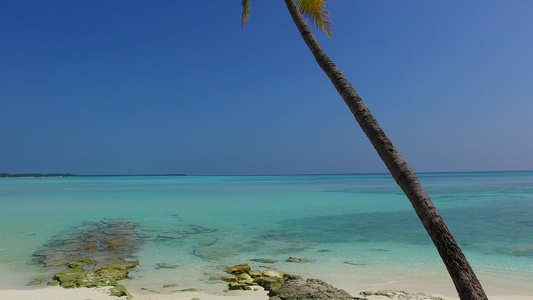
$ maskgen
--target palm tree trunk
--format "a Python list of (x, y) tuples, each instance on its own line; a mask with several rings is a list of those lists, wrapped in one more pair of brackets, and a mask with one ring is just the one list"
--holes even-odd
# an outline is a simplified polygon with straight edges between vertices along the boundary
[(461, 250), (414, 173), (398, 152), (392, 143), (385, 134), (372, 114), (355, 90), (336, 66), (328, 57), (312, 33), (293, 0), (284, 0), (293, 20), (305, 42), (323, 71), (329, 78), (351, 111), (360, 126), (372, 144), (394, 179), (406, 195), (436, 247), (454, 283), (460, 298), (464, 300), (469, 299), (487, 299), (485, 292)]

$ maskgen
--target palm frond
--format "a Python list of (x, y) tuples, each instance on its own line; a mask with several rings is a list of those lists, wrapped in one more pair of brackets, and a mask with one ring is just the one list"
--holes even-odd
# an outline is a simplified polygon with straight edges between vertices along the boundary
[(326, 9), (325, 4), (328, 0), (296, 0), (298, 6), (301, 13), (311, 21), (316, 27), (330, 38), (332, 37), (331, 26), (331, 22), (329, 18), (329, 11)]
[(242, 28), (248, 19), (249, 17), (249, 0), (242, 0), (241, 4), (242, 6), (242, 13), (241, 22), (241, 26)]

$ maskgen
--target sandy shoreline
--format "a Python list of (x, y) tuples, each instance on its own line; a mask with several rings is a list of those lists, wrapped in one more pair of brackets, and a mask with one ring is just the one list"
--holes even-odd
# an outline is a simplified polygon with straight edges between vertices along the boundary
[[(316, 262), (312, 265), (302, 264), (290, 264), (285, 266), (293, 274), (300, 274), (305, 278), (316, 278), (324, 281), (355, 296), (360, 296), (360, 292), (385, 290), (402, 291), (427, 294), (440, 297), (445, 300), (456, 300), (458, 297), (452, 282), (445, 270), (441, 269), (429, 269), (424, 271), (403, 267), (403, 272), (396, 273), (392, 270), (398, 270), (389, 264), (389, 268), (377, 268), (365, 266), (357, 266), (357, 270), (334, 268), (330, 265)], [(269, 299), (266, 291), (234, 291), (224, 292), (228, 284), (220, 280), (207, 280), (205, 273), (207, 269), (201, 267), (196, 273), (190, 268), (184, 273), (172, 272), (170, 277), (156, 277), (154, 273), (132, 273), (132, 278), (120, 281), (137, 300), (190, 300), (196, 298), (202, 300), (229, 300), (236, 299), (265, 300)], [(42, 284), (26, 286), (25, 284), (35, 278), (34, 274), (25, 274), (18, 272), (9, 272), (9, 268), (0, 271), (0, 300), (109, 300), (126, 299), (126, 297), (111, 297), (109, 291), (110, 287), (65, 289), (61, 287), (46, 285), (46, 279)], [(493, 273), (480, 271), (478, 276), (489, 298), (499, 300), (533, 300), (533, 288), (528, 280), (521, 278), (512, 278)], [(162, 286), (171, 283), (176, 284), (176, 289), (167, 289)], [(220, 270), (209, 275), (212, 278), (225, 274)], [(389, 297), (366, 297), (370, 300), (387, 300)], [(179, 291), (196, 287), (199, 291)], [(179, 269), (167, 271), (179, 271)]]
[[(69, 290), (58, 287), (44, 287), (46, 288), (31, 290), (0, 290), (0, 298), (7, 300), (33, 300), (37, 299), (44, 300), (107, 300), (126, 299), (126, 297), (115, 297), (109, 296), (106, 288), (91, 289), (87, 288), (69, 289)], [(195, 298), (203, 300), (243, 299), (258, 300), (265, 300), (269, 299), (265, 291), (257, 291), (253, 292), (247, 291), (233, 291), (223, 295), (216, 295), (199, 292), (182, 292), (178, 294), (133, 294), (134, 299), (143, 300), (190, 300)], [(489, 299), (504, 300), (532, 300), (533, 296), (519, 295), (504, 295), (490, 296), (489, 294)], [(440, 297), (444, 300), (448, 300), (459, 299), (456, 297), (452, 297), (436, 294), (432, 295)], [(372, 296), (367, 298), (370, 300), (391, 299), (387, 297), (380, 297)]]
[[(100, 288), (92, 289), (88, 288), (66, 289), (59, 287), (44, 287), (44, 288), (29, 290), (0, 290), (0, 298), (7, 300), (33, 300), (37, 299), (44, 300), (107, 300), (126, 299), (126, 297), (115, 297), (109, 296), (108, 288)], [(243, 292), (235, 291), (223, 296), (209, 294), (198, 292), (182, 292), (178, 294), (140, 294), (132, 293), (134, 299), (143, 300), (189, 300), (194, 298), (198, 298), (202, 300), (239, 299), (262, 300), (269, 299), (265, 292)]]
[[(358, 297), (362, 291), (390, 290), (429, 294), (447, 300), (458, 299), (453, 283), (443, 268), (427, 269), (410, 268), (406, 265), (396, 266), (391, 265), (378, 267), (372, 266), (354, 266), (343, 264), (336, 265), (325, 263), (315, 262), (311, 264), (285, 264), (282, 270), (288, 270), (290, 274), (299, 274), (306, 278), (317, 278)], [(240, 299), (265, 300), (269, 298), (266, 291), (237, 291), (223, 292), (227, 287), (227, 283), (212, 278), (221, 278), (225, 273), (217, 267), (207, 268), (201, 267), (196, 269), (188, 268), (133, 272), (130, 279), (120, 281), (137, 300), (190, 300), (194, 298), (205, 300)], [(51, 300), (100, 300), (127, 299), (109, 296), (109, 287), (67, 289), (46, 285), (46, 279), (39, 285), (28, 286), (24, 285), (37, 277), (47, 278), (47, 274), (38, 274), (17, 272), (9, 268), (0, 270), (0, 300), (32, 300), (36, 299)], [(495, 273), (489, 270), (478, 270), (478, 276), (489, 298), (500, 300), (533, 300), (533, 288), (527, 278), (519, 277), (506, 277), (505, 274)], [(382, 297), (366, 297), (370, 300), (384, 300), (390, 298)], [(167, 284), (176, 284), (176, 289), (163, 288)], [(191, 288), (199, 289), (194, 292), (180, 290)], [(161, 276), (167, 271), (169, 276)]]
[[(47, 300), (107, 300), (126, 299), (126, 297), (113, 297), (109, 295), (109, 288), (86, 288), (68, 289), (43, 285), (36, 287), (28, 287), (28, 289), (0, 289), (0, 299), (7, 300), (32, 300), (36, 299)], [(142, 300), (190, 300), (195, 298), (203, 300), (243, 299), (258, 300), (265, 300), (269, 298), (266, 291), (236, 291), (222, 292), (214, 294), (202, 291), (188, 292), (178, 292), (159, 293), (127, 287), (135, 299)], [(399, 290), (413, 292), (421, 292), (440, 297), (445, 300), (453, 300), (458, 298), (450, 281), (443, 278), (427, 278), (417, 281), (403, 280), (370, 284), (365, 290)], [(483, 285), (490, 299), (503, 300), (533, 300), (532, 288), (525, 283), (520, 282), (504, 281), (494, 278), (483, 278)], [(357, 297), (362, 290), (354, 290), (354, 286), (329, 282), (338, 288), (342, 288)], [(366, 298), (371, 300), (390, 299), (386, 297), (371, 296)]]

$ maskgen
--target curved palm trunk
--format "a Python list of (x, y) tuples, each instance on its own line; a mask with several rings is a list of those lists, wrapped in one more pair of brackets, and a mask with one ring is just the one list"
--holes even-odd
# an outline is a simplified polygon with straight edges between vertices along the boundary
[(383, 131), (365, 104), (354, 89), (341, 72), (326, 54), (312, 33), (293, 0), (284, 0), (288, 8), (292, 18), (305, 42), (314, 56), (317, 62), (333, 84), (348, 106), (357, 121), (387, 167), (392, 176), (408, 198), (436, 247), (454, 283), (460, 298), (464, 300), (469, 299), (487, 299), (484, 290), (455, 240), (415, 175)]

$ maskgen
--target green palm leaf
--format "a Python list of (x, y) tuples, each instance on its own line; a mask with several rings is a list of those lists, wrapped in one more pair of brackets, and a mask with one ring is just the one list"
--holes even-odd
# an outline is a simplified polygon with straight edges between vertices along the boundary
[[(295, 0), (301, 13), (313, 23), (316, 27), (330, 38), (332, 37), (331, 26), (331, 22), (329, 18), (329, 11), (326, 9), (325, 4), (327, 0)], [(250, 0), (242, 0), (241, 5), (242, 5), (242, 9), (241, 26), (244, 26), (249, 17), (249, 12)]]
[(242, 0), (241, 4), (242, 6), (242, 11), (241, 24), (241, 28), (245, 24), (249, 17), (249, 0)]
[(321, 31), (329, 37), (332, 38), (331, 26), (331, 22), (329, 18), (329, 11), (326, 9), (325, 4), (328, 0), (297, 0), (299, 11), (307, 18)]

